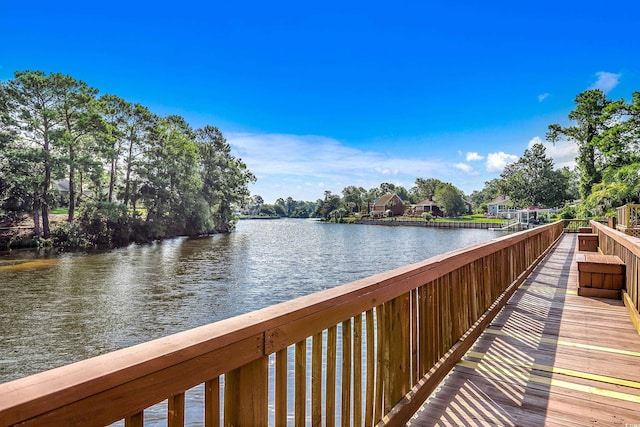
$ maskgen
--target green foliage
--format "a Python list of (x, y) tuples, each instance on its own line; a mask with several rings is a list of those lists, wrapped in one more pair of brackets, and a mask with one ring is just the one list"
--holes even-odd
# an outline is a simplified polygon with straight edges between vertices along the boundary
[[(569, 114), (569, 118), (574, 122), (573, 126), (565, 127), (550, 125), (547, 139), (555, 141), (563, 137), (578, 144), (579, 154), (577, 160), (578, 179), (569, 175), (570, 188), (576, 188), (574, 182), (579, 181), (579, 190), (582, 201), (575, 211), (579, 218), (615, 216), (615, 208), (626, 203), (633, 203), (640, 200), (640, 182), (638, 173), (640, 169), (640, 92), (634, 92), (630, 104), (622, 100), (608, 100), (604, 93), (598, 90), (588, 90), (578, 95), (575, 100), (576, 108)], [(575, 189), (568, 193), (575, 195)]]
[(87, 236), (80, 225), (76, 222), (68, 223), (70, 222), (65, 222), (53, 230), (52, 237), (55, 246), (62, 249), (70, 249), (87, 248), (91, 246), (91, 238)]
[[(194, 131), (181, 116), (158, 117), (142, 106), (111, 95), (97, 97), (98, 91), (70, 76), (36, 71), (15, 72), (15, 78), (0, 85), (0, 208), (16, 212), (33, 213), (37, 236), (40, 217), (45, 238), (50, 235), (48, 214), (63, 198), (69, 206), (68, 217), (70, 224), (62, 227), (56, 234), (56, 244), (78, 247), (102, 245), (110, 246), (174, 235), (188, 235), (230, 231), (234, 224), (233, 207), (242, 203), (249, 195), (248, 184), (256, 179), (241, 160), (232, 156), (230, 146), (217, 128), (209, 126)], [(70, 187), (64, 197), (53, 190), (55, 180), (65, 176)], [(126, 216), (130, 207), (135, 213), (139, 203), (145, 206), (146, 218)], [(80, 208), (77, 224), (74, 219), (76, 205)]]
[(530, 206), (551, 207), (562, 205), (565, 200), (568, 185), (566, 176), (562, 172), (554, 170), (553, 160), (547, 157), (544, 145), (535, 143), (530, 149), (526, 149), (523, 156), (517, 161), (506, 166), (501, 176), (504, 181), (504, 188), (516, 206), (526, 207)]
[(366, 194), (366, 190), (363, 187), (349, 186), (343, 189), (342, 192), (343, 195), (342, 202), (344, 205), (349, 207), (350, 212), (361, 212), (364, 199)]
[(104, 246), (111, 247), (129, 243), (129, 239), (130, 233), (126, 208), (120, 204), (105, 202), (91, 202), (83, 205), (79, 210), (77, 222), (78, 226), (85, 236), (91, 246)]
[(277, 216), (276, 211), (273, 205), (271, 205), (265, 204), (261, 206), (260, 213), (262, 215), (273, 216)]
[(562, 210), (560, 216), (560, 218), (565, 219), (572, 219), (576, 218), (577, 213), (576, 211), (576, 207), (571, 205), (565, 205)]
[(486, 182), (484, 188), (480, 190), (473, 191), (469, 197), (469, 201), (474, 205), (479, 213), (487, 213), (487, 203), (488, 203), (494, 200), (498, 197), (504, 194), (504, 181), (498, 177), (493, 180)]
[(466, 211), (466, 206), (463, 199), (461, 191), (451, 184), (449, 183), (441, 183), (436, 190), (435, 199), (447, 216), (455, 216)]
[(273, 211), (274, 209), (276, 215), (282, 217), (286, 217), (288, 216), (286, 210), (285, 212), (285, 207), (279, 204), (275, 204), (274, 206), (273, 204)]
[(317, 216), (323, 218), (327, 220), (331, 217), (331, 213), (340, 207), (341, 201), (340, 197), (331, 193), (330, 191), (325, 191), (325, 196), (324, 200), (319, 201), (315, 214)]
[(415, 181), (415, 185), (411, 188), (410, 192), (412, 200), (417, 203), (427, 199), (431, 197), (435, 196), (437, 189), (445, 183), (437, 179), (431, 178), (426, 179), (422, 178), (417, 178)]
[(546, 138), (550, 141), (555, 142), (564, 137), (577, 144), (579, 152), (577, 160), (577, 165), (580, 172), (580, 194), (583, 199), (589, 195), (593, 186), (601, 181), (605, 165), (609, 161), (603, 161), (607, 157), (611, 158), (612, 151), (616, 151), (615, 144), (612, 139), (613, 134), (611, 130), (618, 121), (622, 105), (619, 101), (615, 103), (607, 99), (605, 93), (598, 89), (592, 89), (580, 93), (575, 99), (576, 108), (569, 113), (569, 118), (576, 124), (568, 127), (563, 127), (557, 124), (550, 125)]
[(424, 220), (428, 222), (436, 220), (435, 219), (435, 217), (429, 212), (425, 212), (421, 214), (421, 216)]

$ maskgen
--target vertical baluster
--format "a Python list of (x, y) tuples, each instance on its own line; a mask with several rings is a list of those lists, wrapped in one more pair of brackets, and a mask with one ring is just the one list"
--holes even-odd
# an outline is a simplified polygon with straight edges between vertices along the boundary
[(135, 414), (125, 418), (125, 427), (143, 427), (144, 423), (144, 420), (143, 411), (142, 411)]
[(460, 306), (467, 303), (464, 292), (464, 290), (460, 282), (459, 270), (454, 270), (449, 273), (451, 278), (449, 285), (449, 288), (451, 293), (450, 304), (452, 320), (451, 345), (449, 348), (461, 337), (464, 331), (462, 331), (463, 315), (463, 307)]
[(325, 397), (326, 413), (325, 418), (327, 427), (335, 427), (336, 405), (336, 390), (337, 346), (337, 326), (333, 326), (328, 329), (327, 336), (327, 352), (326, 384)]
[(269, 357), (263, 356), (225, 374), (224, 387), (224, 425), (234, 425), (238, 426), (251, 425), (267, 425), (269, 416), (268, 407), (268, 379)]
[(422, 373), (423, 375), (430, 370), (434, 364), (437, 350), (437, 335), (435, 331), (437, 327), (437, 312), (435, 308), (435, 298), (436, 282), (429, 282), (425, 287), (425, 310), (427, 318), (423, 335), (425, 341), (426, 353), (424, 368)]
[(432, 355), (433, 359), (431, 364), (433, 367), (442, 355), (441, 349), (443, 340), (442, 336), (442, 317), (443, 319), (442, 310), (443, 312), (441, 294), (442, 281), (442, 277), (438, 277), (433, 283), (433, 299), (430, 304), (430, 309), (432, 313), (433, 321), (432, 327), (433, 339), (433, 353)]
[(295, 426), (302, 427), (306, 425), (306, 340), (301, 341), (296, 343), (295, 348)]
[(388, 320), (387, 339), (388, 346), (387, 355), (389, 385), (388, 391), (385, 395), (385, 414), (387, 414), (396, 403), (408, 392), (411, 373), (410, 372), (410, 332), (409, 309), (409, 294), (407, 293), (396, 298), (385, 305), (388, 305), (386, 312)]
[(483, 271), (482, 280), (482, 285), (484, 300), (484, 309), (485, 311), (489, 308), (492, 303), (491, 298), (490, 286), (489, 285), (491, 282), (490, 270), (491, 268), (491, 255), (482, 258)]
[(280, 350), (276, 353), (275, 393), (275, 422), (276, 426), (286, 426), (287, 422), (287, 367), (288, 357), (287, 348)]
[(469, 281), (470, 287), (470, 301), (471, 305), (470, 310), (470, 314), (471, 324), (475, 323), (475, 321), (479, 319), (481, 313), (479, 309), (478, 282), (477, 278), (478, 262), (474, 260), (469, 267), (468, 272)]
[(374, 405), (375, 363), (375, 350), (374, 346), (375, 342), (375, 332), (373, 310), (366, 310), (366, 338), (367, 342), (366, 353), (366, 369), (367, 373), (366, 382), (366, 395), (365, 402), (366, 406), (365, 413), (365, 426), (371, 426), (373, 423), (374, 410), (373, 409)]
[(464, 296), (463, 299), (457, 298), (461, 314), (460, 333), (459, 338), (469, 329), (470, 325), (469, 321), (470, 317), (470, 313), (472, 305), (470, 289), (470, 265), (466, 265), (457, 270), (458, 277), (457, 282), (458, 282), (457, 286)]
[(376, 395), (374, 409), (374, 423), (378, 423), (382, 417), (383, 393), (384, 395), (383, 385), (386, 378), (383, 382), (384, 368), (384, 352), (385, 340), (384, 336), (385, 324), (385, 308), (384, 303), (376, 307), (376, 326), (377, 338), (376, 361)]
[(341, 418), (343, 427), (349, 427), (351, 423), (350, 414), (351, 416), (351, 357), (352, 335), (351, 318), (349, 320), (342, 322), (342, 382), (341, 380), (342, 395)]
[(418, 356), (417, 365), (418, 381), (426, 373), (429, 368), (428, 366), (429, 352), (428, 339), (430, 338), (428, 334), (428, 326), (429, 324), (427, 314), (428, 316), (427, 305), (427, 290), (430, 285), (426, 284), (418, 288), (417, 308), (418, 318)]
[(441, 325), (443, 332), (443, 345), (441, 349), (441, 357), (453, 346), (452, 335), (453, 318), (451, 310), (452, 309), (451, 302), (451, 275), (447, 274), (442, 278), (441, 285), (441, 296), (442, 312)]
[(417, 383), (420, 377), (418, 363), (418, 347), (419, 343), (418, 338), (418, 325), (419, 319), (418, 312), (419, 314), (418, 305), (418, 289), (413, 289), (410, 293), (410, 302), (409, 300), (410, 309), (411, 341), (410, 339), (411, 359), (411, 378), (410, 385), (412, 386)]
[(168, 427), (184, 427), (184, 411), (185, 393), (179, 393), (179, 394), (172, 396), (168, 399)]
[(382, 359), (383, 371), (382, 375), (383, 387), (383, 396), (382, 417), (390, 411), (392, 403), (390, 399), (393, 387), (392, 378), (392, 373), (390, 367), (390, 361), (392, 340), (393, 336), (392, 331), (392, 321), (393, 311), (392, 302), (390, 301), (383, 304), (383, 320), (381, 323), (383, 326), (383, 344)]
[(353, 426), (362, 426), (362, 330), (362, 314), (357, 314), (354, 319), (353, 344), (353, 376), (354, 380), (353, 399), (354, 403), (353, 410)]
[(220, 392), (219, 377), (205, 382), (205, 427), (219, 427), (220, 423)]
[(320, 426), (322, 422), (322, 353), (323, 347), (322, 343), (323, 335), (321, 332), (314, 335), (312, 339), (312, 367), (311, 390), (311, 422), (312, 426)]

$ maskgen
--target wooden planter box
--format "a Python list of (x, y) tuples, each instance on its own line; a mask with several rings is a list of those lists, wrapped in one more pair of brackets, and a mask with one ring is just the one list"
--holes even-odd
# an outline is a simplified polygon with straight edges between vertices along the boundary
[(598, 252), (598, 234), (578, 234), (578, 251)]
[(590, 227), (579, 227), (578, 232), (580, 233), (589, 234), (593, 233), (592, 228)]
[(594, 253), (592, 254), (578, 254), (577, 259), (579, 283), (578, 295), (607, 298), (620, 299), (620, 293), (625, 283), (625, 271), (626, 267), (623, 261), (619, 257), (612, 255), (605, 255)]

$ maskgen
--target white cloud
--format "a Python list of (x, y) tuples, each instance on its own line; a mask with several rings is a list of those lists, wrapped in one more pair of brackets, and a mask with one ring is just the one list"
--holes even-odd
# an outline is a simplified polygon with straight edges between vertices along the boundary
[(232, 133), (227, 135), (227, 139), (233, 150), (233, 154), (243, 159), (248, 165), (250, 170), (256, 175), (265, 174), (309, 175), (320, 177), (332, 177), (337, 174), (354, 174), (369, 175), (373, 172), (386, 175), (391, 174), (396, 174), (400, 171), (409, 174), (441, 167), (438, 162), (416, 158), (389, 158), (381, 153), (348, 147), (333, 139), (319, 136), (304, 136), (280, 134), (264, 134)]
[(539, 95), (538, 96), (538, 100), (539, 102), (543, 102), (544, 100), (550, 96), (550, 94), (548, 93), (544, 93)]
[[(437, 159), (391, 157), (384, 153), (349, 147), (334, 139), (320, 136), (305, 135), (235, 133), (227, 133), (226, 138), (231, 146), (233, 155), (242, 159), (250, 171), (255, 174), (259, 181), (250, 188), (253, 194), (259, 194), (267, 201), (290, 196), (297, 200), (315, 200), (322, 196), (322, 191), (318, 191), (318, 187), (338, 193), (349, 184), (368, 188), (376, 187), (382, 182), (390, 182), (391, 178), (395, 183), (410, 188), (417, 177), (438, 177), (443, 180), (449, 179), (450, 167), (444, 162)], [(301, 187), (300, 182), (307, 184)]]
[(622, 74), (618, 74), (602, 71), (596, 73), (597, 81), (589, 89), (599, 89), (606, 93), (607, 93), (618, 85), (621, 75)]
[(541, 144), (545, 146), (546, 151), (546, 155), (554, 160), (554, 164), (556, 168), (561, 168), (566, 166), (572, 168), (576, 165), (576, 158), (578, 155), (578, 148), (576, 144), (566, 140), (553, 143), (547, 141), (543, 141), (540, 137), (536, 136), (529, 141), (528, 148), (530, 148), (535, 144)]
[(398, 169), (392, 169), (394, 170), (387, 168), (381, 168), (377, 167), (379, 168), (374, 169), (378, 172), (383, 175), (398, 175), (399, 171)]
[(474, 170), (471, 166), (464, 163), (458, 163), (454, 165), (455, 168), (469, 175), (476, 175), (479, 173), (478, 172)]
[(512, 163), (518, 160), (519, 158), (518, 156), (501, 152), (495, 153), (489, 153), (487, 157), (486, 167), (488, 172), (502, 172), (507, 164)]
[(479, 155), (477, 152), (467, 152), (466, 155), (466, 160), (469, 161), (479, 161), (484, 159), (484, 156)]

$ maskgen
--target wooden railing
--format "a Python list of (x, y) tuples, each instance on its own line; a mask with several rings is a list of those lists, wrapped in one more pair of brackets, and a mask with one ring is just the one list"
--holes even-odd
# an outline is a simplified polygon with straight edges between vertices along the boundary
[(617, 208), (617, 221), (620, 226), (627, 228), (640, 228), (640, 204), (627, 204)]
[(269, 425), (374, 425), (380, 422), (390, 425), (403, 425), (461, 357), (513, 292), (562, 233), (564, 223), (558, 222), (497, 239), (257, 311), (0, 385), (0, 425), (106, 425), (124, 418), (125, 426), (143, 426), (144, 410), (162, 401), (167, 401), (167, 425), (183, 426), (185, 414), (185, 391), (203, 383), (204, 393), (201, 424), (239, 426)]
[(640, 239), (609, 227), (596, 221), (591, 221), (591, 226), (594, 232), (598, 234), (599, 249), (605, 254), (618, 256), (624, 262), (626, 266), (625, 289), (622, 294), (622, 298), (630, 313), (630, 316), (636, 328), (640, 334), (640, 314), (639, 310), (640, 292), (639, 286), (640, 244)]
[(575, 232), (575, 233), (579, 232), (579, 229), (583, 227), (589, 227), (590, 221), (589, 219), (566, 219), (568, 220), (564, 220), (564, 232)]

